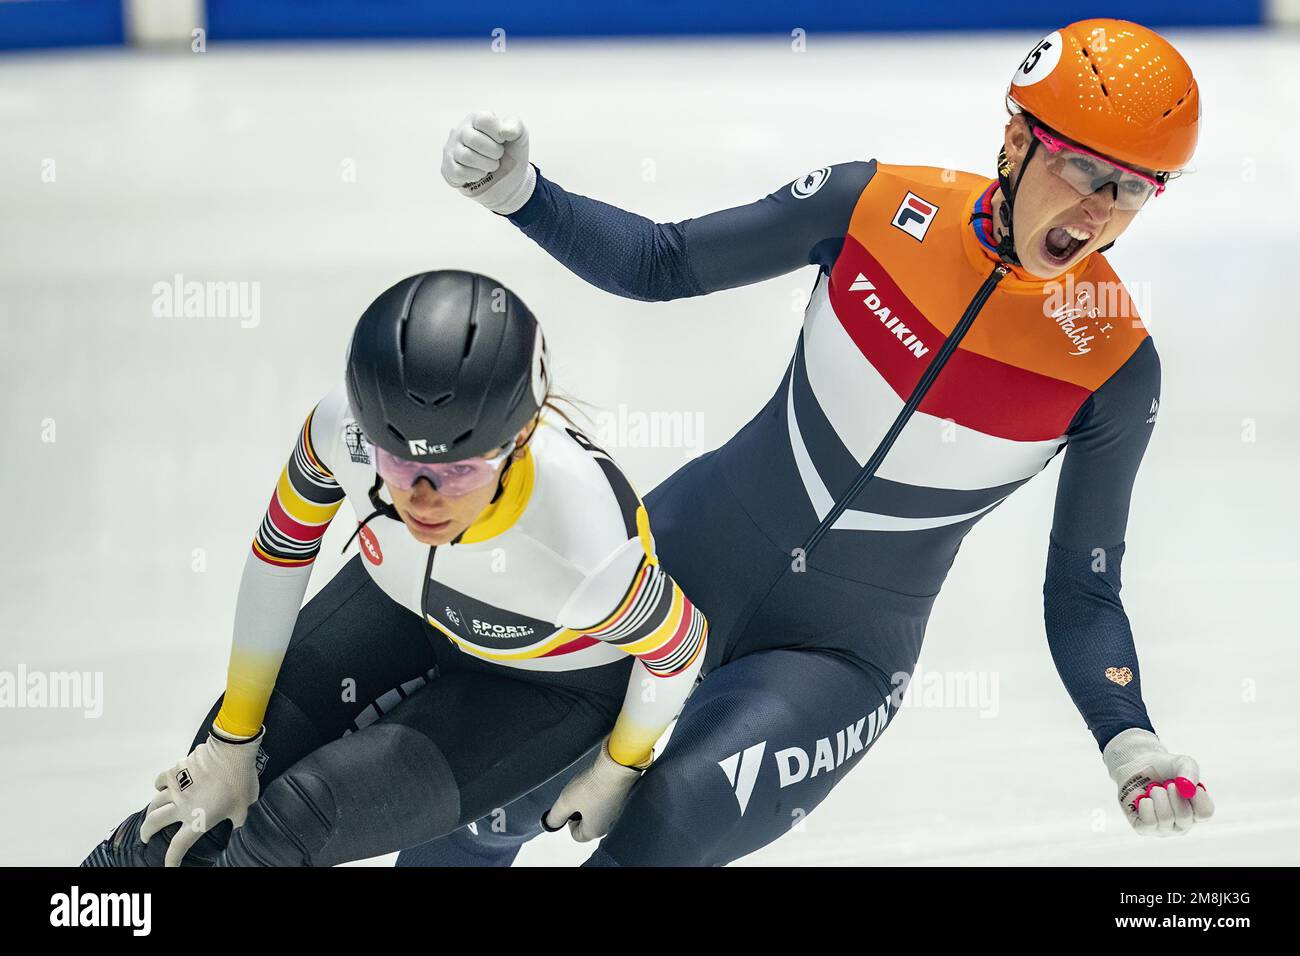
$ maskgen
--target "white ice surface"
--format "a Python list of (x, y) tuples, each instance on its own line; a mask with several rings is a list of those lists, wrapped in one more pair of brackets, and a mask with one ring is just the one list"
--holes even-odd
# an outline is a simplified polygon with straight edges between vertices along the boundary
[[(66, 710), (0, 709), (0, 863), (73, 864), (121, 817), (147, 799), (155, 773), (178, 756), (223, 681), (236, 585), (249, 540), (306, 411), (338, 379), (349, 329), (371, 297), (398, 278), (427, 268), (464, 267), (502, 278), (543, 318), (562, 386), (600, 407), (702, 414), (704, 449), (723, 443), (771, 394), (789, 357), (813, 270), (705, 298), (649, 306), (586, 287), (515, 229), (447, 190), (437, 172), (447, 129), (472, 108), (519, 113), (531, 126), (534, 161), (558, 184), (664, 221), (754, 200), (814, 167), (863, 157), (992, 172), (1007, 78), (1034, 36), (811, 37), (806, 54), (793, 54), (784, 38), (621, 43), (512, 41), (503, 55), (480, 44), (212, 46), (206, 54), (50, 53), (0, 58), (0, 324), (5, 344), (0, 379), (0, 497), (8, 513), (0, 564), (0, 669), (103, 672), (106, 703), (97, 720)], [(1131, 866), (1300, 862), (1296, 482), (1300, 452), (1292, 294), (1300, 148), (1296, 34), (1188, 32), (1173, 35), (1198, 72), (1205, 108), (1198, 168), (1151, 205), (1111, 254), (1120, 275), (1149, 289), (1148, 317), (1164, 361), (1161, 417), (1135, 493), (1125, 566), (1125, 602), (1136, 632), (1148, 708), (1168, 745), (1197, 757), (1220, 805), (1217, 819), (1185, 840), (1138, 840), (1121, 820), (1094, 744), (1055, 675), (1043, 635), (1040, 591), (1056, 464), (983, 522), (969, 538), (936, 607), (921, 663), (927, 671), (992, 671), (1001, 686), (996, 717), (967, 708), (911, 708), (804, 826), (743, 862), (758, 864), (1083, 864)], [(190, 279), (260, 282), (260, 321), (154, 318), (152, 286), (179, 273)], [(613, 448), (644, 492), (693, 453), (685, 449)], [(522, 864), (577, 863), (586, 853), (563, 833), (534, 841)], [(327, 535), (312, 590), (339, 567), (345, 520)]]

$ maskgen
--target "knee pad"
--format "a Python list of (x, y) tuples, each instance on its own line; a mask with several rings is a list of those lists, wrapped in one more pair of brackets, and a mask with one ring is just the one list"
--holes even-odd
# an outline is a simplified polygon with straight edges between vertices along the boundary
[(230, 866), (329, 866), (408, 848), (449, 833), (460, 824), (460, 791), (443, 754), (428, 738), (407, 726), (380, 723), (331, 743), (308, 755), (263, 789), (260, 799), (250, 808), (245, 825), (235, 831), (217, 865)]
[(295, 867), (316, 865), (315, 860), (328, 843), (336, 827), (337, 805), (329, 781), (311, 769), (296, 765), (266, 788), (257, 802), (250, 807), (245, 824), (234, 831), (224, 852), (217, 862), (217, 866), (270, 866)]

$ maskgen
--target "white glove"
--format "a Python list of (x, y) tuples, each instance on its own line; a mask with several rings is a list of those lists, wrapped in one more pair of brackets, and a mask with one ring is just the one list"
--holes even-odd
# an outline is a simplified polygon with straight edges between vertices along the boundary
[(574, 839), (580, 843), (603, 838), (620, 814), (632, 787), (650, 764), (649, 760), (640, 767), (629, 767), (616, 762), (608, 753), (608, 737), (593, 764), (573, 778), (563, 789), (550, 809), (543, 815), (542, 827), (550, 832), (557, 832), (567, 821)]
[(170, 841), (164, 861), (167, 867), (177, 867), (188, 850), (204, 832), (226, 819), (231, 819), (236, 828), (244, 824), (249, 806), (258, 798), (259, 787), (256, 769), (256, 756), (265, 728), (251, 738), (237, 738), (218, 732), (214, 727), (208, 739), (170, 769), (159, 774), (155, 782), (157, 791), (150, 803), (139, 835), (146, 845), (152, 836), (167, 826), (180, 822), (181, 828)]
[(1119, 788), (1119, 802), (1129, 822), (1139, 834), (1164, 836), (1187, 833), (1195, 822), (1209, 819), (1214, 813), (1214, 804), (1200, 779), (1199, 769), (1195, 760), (1185, 755), (1170, 754), (1154, 733), (1138, 728), (1130, 728), (1115, 736), (1103, 749), (1103, 759), (1112, 779)]
[(444, 148), (441, 171), (446, 182), (461, 193), (497, 213), (507, 215), (516, 211), (526, 203), (536, 188), (536, 171), (528, 160), (529, 138), (523, 123), (515, 117), (502, 119), (493, 113), (480, 111), (468, 115), (450, 132)]

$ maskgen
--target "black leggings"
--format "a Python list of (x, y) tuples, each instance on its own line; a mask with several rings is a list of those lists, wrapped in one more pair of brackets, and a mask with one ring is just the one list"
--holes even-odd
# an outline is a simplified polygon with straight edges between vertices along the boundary
[[(443, 835), (495, 811), (552, 779), (594, 748), (613, 727), (626, 687), (632, 659), (582, 671), (536, 672), (498, 666), (466, 654), (385, 595), (355, 557), (301, 611), (265, 717), (266, 735), (257, 759), (261, 793), (244, 826), (233, 832), (228, 821), (203, 836), (187, 854), (186, 864), (325, 866), (395, 851)], [(102, 864), (160, 865), (173, 827), (145, 847), (123, 837), (137, 833), (143, 810), (118, 827), (115, 850), (96, 850)], [(217, 700), (193, 743), (203, 742), (221, 704)]]
[[(837, 577), (811, 566), (795, 572), (790, 553), (772, 543), (731, 493), (712, 452), (686, 465), (646, 497), (661, 564), (708, 617), (710, 628), (706, 675), (685, 704), (668, 743), (632, 791), (621, 815), (588, 862), (592, 865), (722, 865), (757, 850), (799, 826), (860, 761), (897, 716), (902, 691), (918, 659), (932, 598), (905, 595)], [(564, 780), (558, 778), (537, 794), (474, 826), (403, 853), (398, 865), (509, 865), (524, 842), (541, 832), (535, 807), (546, 806)]]

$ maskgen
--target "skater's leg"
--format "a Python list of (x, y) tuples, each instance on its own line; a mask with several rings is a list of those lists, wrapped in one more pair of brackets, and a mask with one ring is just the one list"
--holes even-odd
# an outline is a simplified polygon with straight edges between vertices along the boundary
[(235, 831), (217, 864), (231, 866), (325, 866), (399, 850), (444, 836), (537, 788), (586, 754), (610, 732), (622, 701), (629, 666), (620, 661), (595, 670), (605, 672), (604, 692), (553, 683), (546, 674), (509, 677), (483, 670), (444, 674), (369, 727), (332, 742), (311, 753), (266, 787), (243, 827)]
[[(420, 619), (388, 598), (366, 573), (359, 557), (352, 560), (301, 610), (264, 719), (267, 731), (258, 753), (258, 772), (262, 790), (287, 768), (328, 741), (367, 725), (433, 678), (436, 655)], [(162, 866), (168, 843), (180, 824), (167, 828), (145, 846), (137, 837), (146, 812), (143, 808), (125, 819), (84, 861), (85, 866)], [(211, 865), (228, 838), (232, 827), (227, 820), (203, 835), (187, 853), (182, 865)], [(208, 731), (223, 702), (219, 697), (197, 729), (190, 750), (207, 739)]]
[(686, 704), (667, 747), (633, 790), (628, 805), (587, 865), (722, 865), (768, 844), (799, 824), (858, 762), (894, 718), (896, 705), (888, 676), (845, 655), (815, 650), (775, 650), (753, 653), (722, 666), (707, 677)]
[(513, 863), (523, 845), (543, 832), (541, 818), (554, 803), (564, 786), (579, 772), (589, 766), (598, 751), (598, 746), (585, 754), (565, 770), (537, 789), (445, 836), (402, 851), (394, 865), (402, 867), (508, 867)]

